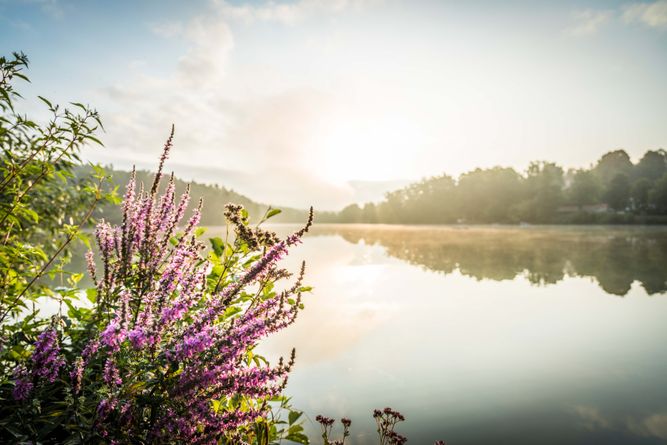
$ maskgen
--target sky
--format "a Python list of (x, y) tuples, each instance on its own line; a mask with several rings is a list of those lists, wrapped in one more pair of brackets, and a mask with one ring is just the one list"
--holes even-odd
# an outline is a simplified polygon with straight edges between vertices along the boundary
[(23, 110), (39, 114), (38, 94), (62, 103), (75, 100), (97, 107), (105, 124), (104, 147), (85, 150), (85, 159), (122, 168), (153, 168), (172, 123), (176, 126), (175, 145), (168, 168), (185, 179), (222, 184), (255, 200), (276, 205), (333, 210), (354, 202), (379, 199), (386, 191), (420, 178), (446, 173), (455, 176), (477, 167), (510, 166), (522, 172), (532, 160), (552, 160), (566, 168), (588, 166), (610, 149), (624, 148), (635, 161), (648, 149), (667, 148), (667, 1), (466, 1), (374, 0), (208, 1), (0, 0), (0, 47), (4, 55), (21, 50), (29, 56), (31, 84), (24, 88)]

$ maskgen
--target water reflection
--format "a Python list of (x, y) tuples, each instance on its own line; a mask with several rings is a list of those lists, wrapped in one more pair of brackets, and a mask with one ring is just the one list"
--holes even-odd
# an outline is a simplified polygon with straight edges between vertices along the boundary
[(597, 407), (589, 406), (577, 406), (572, 410), (579, 419), (579, 424), (587, 431), (594, 433), (598, 432), (621, 431), (633, 434), (637, 437), (652, 439), (656, 439), (667, 440), (667, 413), (663, 412), (649, 414), (643, 417), (624, 416), (615, 418), (604, 414)]
[[(664, 292), (666, 229), (657, 228), (567, 228), (332, 226), (315, 226), (311, 235), (286, 259), (296, 268), (300, 259), (308, 260), (308, 283), (316, 288), (298, 322), (263, 345), (276, 356), (296, 346), (297, 366), (288, 385), (289, 395), (312, 419), (317, 413), (351, 417), (354, 423), (353, 445), (375, 444), (370, 409), (388, 405), (400, 409), (409, 420), (401, 429), (416, 445), (444, 438), (448, 443), (478, 445), (489, 443), (581, 445), (600, 442), (607, 445), (664, 443), (664, 415), (667, 411), (667, 350), (663, 347), (667, 298), (650, 298), (649, 293)], [(310, 424), (306, 428), (315, 436), (318, 425)], [(611, 292), (626, 298), (608, 298)]]
[[(399, 429), (415, 444), (428, 444), (439, 438), (456, 445), (511, 444), (515, 445), (660, 444), (667, 440), (667, 323), (667, 298), (652, 298), (647, 295), (665, 292), (667, 228), (567, 228), (328, 226), (315, 226), (310, 236), (287, 257), (283, 265), (294, 272), (307, 259), (307, 282), (315, 291), (304, 298), (306, 307), (295, 324), (262, 342), (259, 351), (274, 361), (296, 347), (298, 360), (286, 390), (297, 407), (304, 409), (309, 420), (320, 414), (353, 419), (352, 445), (377, 444), (371, 409), (388, 405), (401, 410), (409, 420)], [(313, 438), (318, 436), (318, 424), (307, 421), (306, 428)], [(219, 236), (225, 229), (212, 227), (205, 236)], [(277, 226), (283, 236), (296, 226)], [(627, 297), (610, 299), (610, 293)]]
[(571, 227), (438, 227), (358, 225), (321, 225), (314, 228), (313, 235), (335, 234), (354, 244), (364, 243), (381, 245), (393, 257), (440, 272), (448, 274), (457, 270), (464, 275), (478, 279), (511, 280), (524, 274), (533, 285), (555, 284), (568, 276), (590, 277), (594, 279), (606, 293), (625, 296), (637, 280), (649, 295), (667, 292), (667, 228)]

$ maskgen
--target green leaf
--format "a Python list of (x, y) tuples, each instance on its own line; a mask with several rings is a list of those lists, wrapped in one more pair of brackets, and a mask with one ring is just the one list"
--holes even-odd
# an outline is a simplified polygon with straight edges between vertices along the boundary
[(209, 240), (212, 246), (213, 250), (216, 254), (218, 257), (222, 257), (224, 253), (225, 248), (225, 244), (223, 240), (222, 239), (218, 237), (214, 237)]
[(86, 297), (90, 302), (94, 304), (97, 300), (97, 290), (94, 288), (90, 288), (86, 290)]
[(232, 316), (242, 311), (242, 310), (240, 307), (236, 306), (231, 306), (226, 309), (224, 314), (225, 318), (231, 317)]
[(40, 100), (44, 102), (50, 109), (53, 109), (53, 106), (51, 102), (45, 98), (41, 96), (37, 96)]
[(212, 409), (216, 415), (219, 411), (221, 406), (221, 404), (220, 400), (216, 400), (214, 398), (211, 402)]
[(288, 432), (290, 434), (298, 433), (303, 431), (304, 429), (302, 425), (301, 424), (297, 424), (289, 427)]
[(85, 138), (91, 140), (101, 146), (104, 146), (104, 144), (97, 138), (91, 135), (86, 135)]
[(83, 232), (78, 232), (76, 235), (77, 238), (84, 243), (84, 245), (88, 248), (90, 248), (90, 240), (88, 234)]
[(295, 434), (290, 434), (286, 436), (286, 440), (290, 440), (290, 441), (305, 445), (309, 444), (309, 440), (307, 436), (305, 434), (301, 433), (293, 433)]
[(14, 73), (14, 76), (23, 80), (30, 82), (29, 78), (23, 74), (18, 72)]
[(295, 411), (290, 411), (288, 417), (288, 419), (289, 425), (295, 424), (294, 423), (301, 417), (302, 413), (303, 412)]
[(84, 274), (82, 273), (73, 273), (69, 278), (70, 282), (73, 286), (77, 284), (84, 276)]
[(281, 213), (282, 213), (282, 210), (278, 209), (271, 209), (267, 214), (266, 219), (268, 219), (272, 217)]
[(76, 102), (70, 102), (70, 104), (75, 106), (83, 110), (84, 112), (88, 110), (86, 108), (83, 104)]

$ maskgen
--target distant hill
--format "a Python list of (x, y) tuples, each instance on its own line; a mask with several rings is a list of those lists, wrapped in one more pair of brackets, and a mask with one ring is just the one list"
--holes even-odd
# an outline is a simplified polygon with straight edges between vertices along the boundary
[[(249, 198), (234, 191), (216, 184), (207, 184), (195, 182), (187, 182), (176, 178), (176, 188), (177, 196), (184, 192), (189, 183), (191, 190), (190, 211), (196, 206), (199, 198), (203, 198), (204, 202), (201, 224), (206, 226), (225, 225), (224, 206), (230, 202), (243, 205), (253, 219), (259, 219), (270, 205), (256, 202)], [(297, 223), (304, 222), (307, 218), (307, 211), (274, 205), (270, 207), (282, 209), (281, 213), (272, 218), (270, 222)], [(118, 170), (106, 165), (105, 171), (111, 175), (113, 183), (119, 187), (119, 194), (123, 194), (130, 177), (130, 171)], [(106, 205), (98, 209), (95, 216), (114, 223), (120, 223), (122, 218), (119, 206)], [(148, 188), (152, 183), (155, 173), (144, 170), (138, 170), (136, 174), (138, 184), (142, 183)], [(80, 170), (81, 175), (89, 173), (89, 167), (85, 167)], [(168, 176), (161, 181), (163, 189), (168, 179)]]

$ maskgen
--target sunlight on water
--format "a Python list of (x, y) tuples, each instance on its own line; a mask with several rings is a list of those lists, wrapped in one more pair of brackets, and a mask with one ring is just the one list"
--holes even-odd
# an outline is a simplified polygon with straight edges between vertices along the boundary
[[(315, 289), (304, 297), (306, 308), (293, 326), (262, 343), (259, 351), (274, 359), (297, 348), (297, 363), (287, 388), (294, 405), (308, 414), (307, 429), (317, 437), (316, 414), (352, 418), (353, 445), (376, 444), (372, 409), (390, 406), (402, 412), (408, 420), (396, 429), (417, 445), (443, 439), (454, 445), (500, 443), (525, 444), (662, 444), (667, 440), (667, 319), (667, 228), (615, 227), (469, 227), (353, 225), (318, 225), (286, 259), (283, 265), (295, 272), (303, 259), (307, 261), (306, 283)], [(274, 225), (274, 230), (285, 236), (298, 226)], [(214, 226), (203, 236), (214, 237), (225, 231)]]
[[(371, 409), (390, 406), (403, 412), (408, 419), (400, 428), (415, 443), (431, 443), (439, 437), (457, 444), (492, 443), (551, 443), (662, 443), (667, 437), (667, 351), (663, 344), (667, 331), (667, 298), (664, 294), (665, 230), (583, 229), (482, 229), (466, 230), (356, 226), (319, 226), (289, 258), (290, 267), (295, 269), (301, 259), (308, 259), (308, 283), (316, 287), (297, 323), (263, 345), (263, 350), (274, 357), (296, 347), (298, 362), (287, 390), (297, 407), (303, 408), (312, 419), (317, 414), (352, 417), (354, 444), (374, 443)], [(617, 257), (607, 257), (612, 246)], [(657, 278), (646, 271), (659, 271)]]

